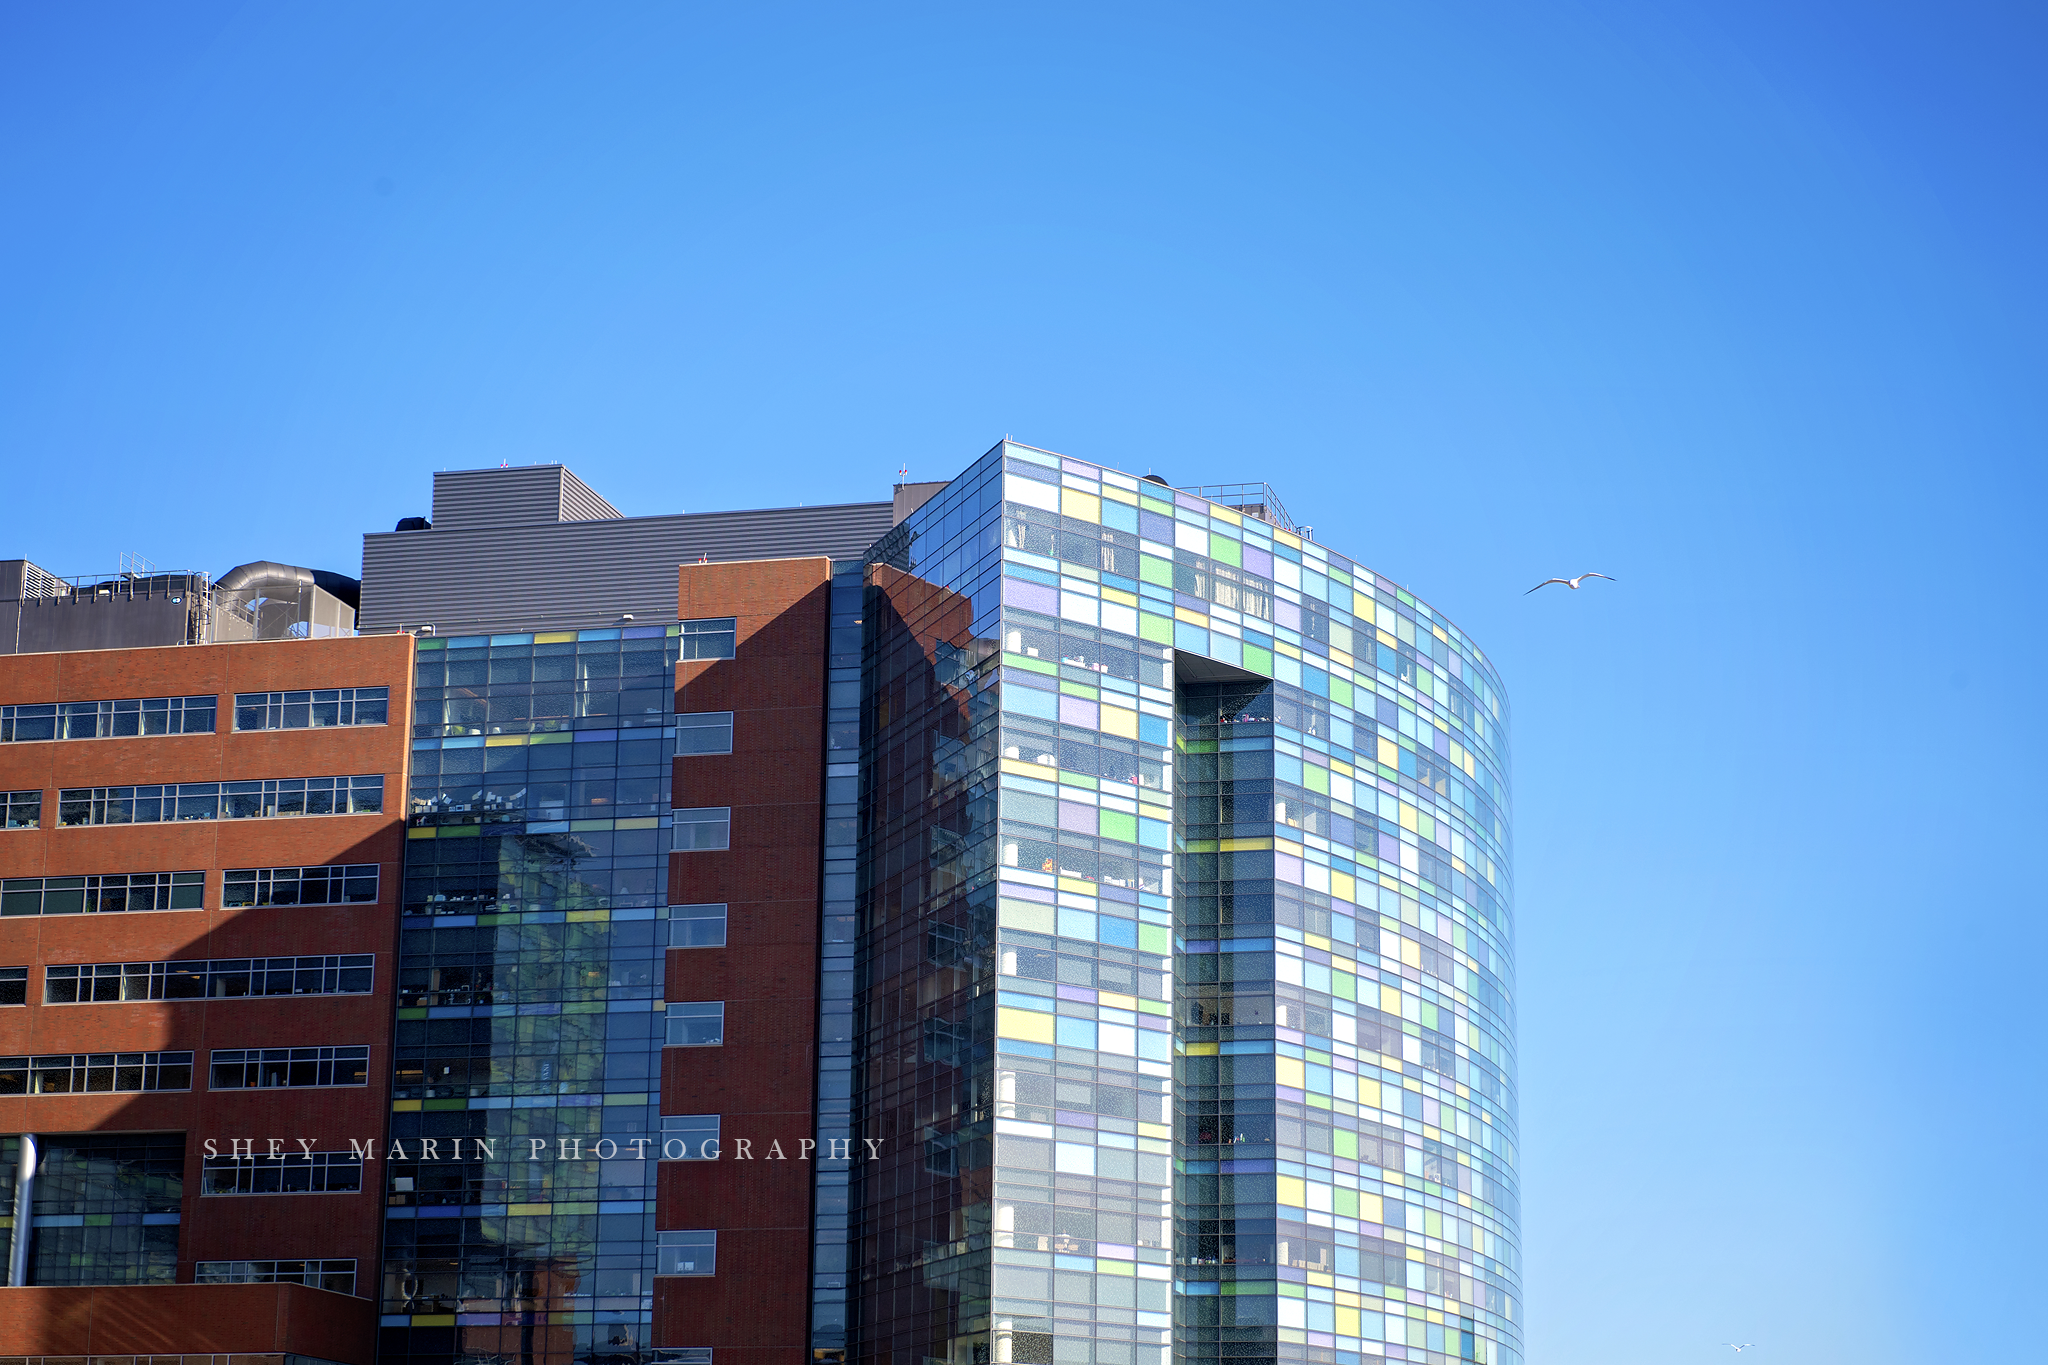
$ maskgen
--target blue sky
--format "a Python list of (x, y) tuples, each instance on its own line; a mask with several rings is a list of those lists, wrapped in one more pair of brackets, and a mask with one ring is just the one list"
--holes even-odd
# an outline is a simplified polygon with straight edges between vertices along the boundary
[[(362, 533), (426, 510), (432, 469), (561, 459), (631, 514), (877, 498), (895, 475), (946, 478), (1003, 435), (1179, 483), (1270, 480), (1301, 522), (1447, 611), (1495, 656), (1514, 705), (1527, 1302), (1532, 1365), (1726, 1359), (1905, 1362), (2025, 1356), (2041, 1297), (2042, 952), (2040, 711), (2048, 20), (2023, 4), (1563, 3), (1546, 6), (33, 5), (0, 9), (0, 549), (66, 574), (112, 569), (121, 551), (212, 571), (267, 557), (355, 571)], [(1524, 596), (1537, 579), (1591, 569), (1621, 580)]]

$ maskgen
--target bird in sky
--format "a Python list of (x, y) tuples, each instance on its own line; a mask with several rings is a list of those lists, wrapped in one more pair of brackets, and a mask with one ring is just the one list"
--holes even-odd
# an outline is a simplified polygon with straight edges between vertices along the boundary
[(1738, 1353), (1754, 1345), (1754, 1343), (1744, 1343), (1740, 1344), (1732, 1343), (1723, 1343), (1729, 1346)]
[(1577, 590), (1586, 578), (1598, 578), (1610, 581), (1617, 581), (1607, 575), (1589, 571), (1574, 578), (1549, 578), (1528, 591), (1531, 593), (1551, 584), (1563, 584), (1573, 590)]

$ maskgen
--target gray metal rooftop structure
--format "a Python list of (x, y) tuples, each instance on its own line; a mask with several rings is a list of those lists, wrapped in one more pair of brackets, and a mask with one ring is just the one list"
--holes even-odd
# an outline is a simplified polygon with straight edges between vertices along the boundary
[(376, 632), (432, 626), (438, 636), (611, 627), (627, 614), (644, 623), (675, 620), (678, 565), (693, 562), (817, 556), (859, 559), (897, 520), (892, 502), (636, 517), (627, 517), (562, 465), (543, 465), (440, 472), (434, 476), (432, 516), (419, 529), (365, 534), (359, 630)]

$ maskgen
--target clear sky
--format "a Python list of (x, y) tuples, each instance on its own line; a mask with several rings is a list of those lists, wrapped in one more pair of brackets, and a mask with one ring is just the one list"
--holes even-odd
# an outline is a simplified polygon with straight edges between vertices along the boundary
[[(1514, 704), (1527, 1317), (1532, 1365), (1719, 1360), (1860, 1363), (2039, 1358), (2042, 1287), (2042, 473), (2048, 362), (2048, 21), (2039, 5), (1738, 0), (1486, 5), (684, 5), (4, 3), (0, 3), (0, 544), (62, 574), (113, 569), (120, 552), (212, 571), (267, 557), (355, 572), (362, 533), (426, 511), (432, 469), (562, 460), (630, 514), (882, 498), (895, 474), (943, 479), (1003, 436), (1182, 483), (1268, 479), (1318, 537), (1416, 589), (1493, 653)], [(1592, 569), (1621, 581), (1524, 595), (1538, 579)]]

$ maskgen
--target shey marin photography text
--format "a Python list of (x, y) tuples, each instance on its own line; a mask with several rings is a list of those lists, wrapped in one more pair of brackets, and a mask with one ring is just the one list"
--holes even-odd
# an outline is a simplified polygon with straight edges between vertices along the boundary
[[(722, 1143), (716, 1134), (641, 1136), (620, 1139), (576, 1137), (542, 1138), (426, 1138), (399, 1140), (345, 1138), (349, 1157), (354, 1160), (427, 1161), (498, 1160), (502, 1156), (531, 1162), (609, 1160), (625, 1157), (642, 1160), (811, 1160), (815, 1152), (821, 1159), (879, 1159), (886, 1139), (829, 1139), (822, 1143), (810, 1137), (757, 1139), (733, 1138)], [(209, 1137), (203, 1141), (203, 1155), (210, 1160), (284, 1161), (340, 1151), (339, 1143), (316, 1137)]]

